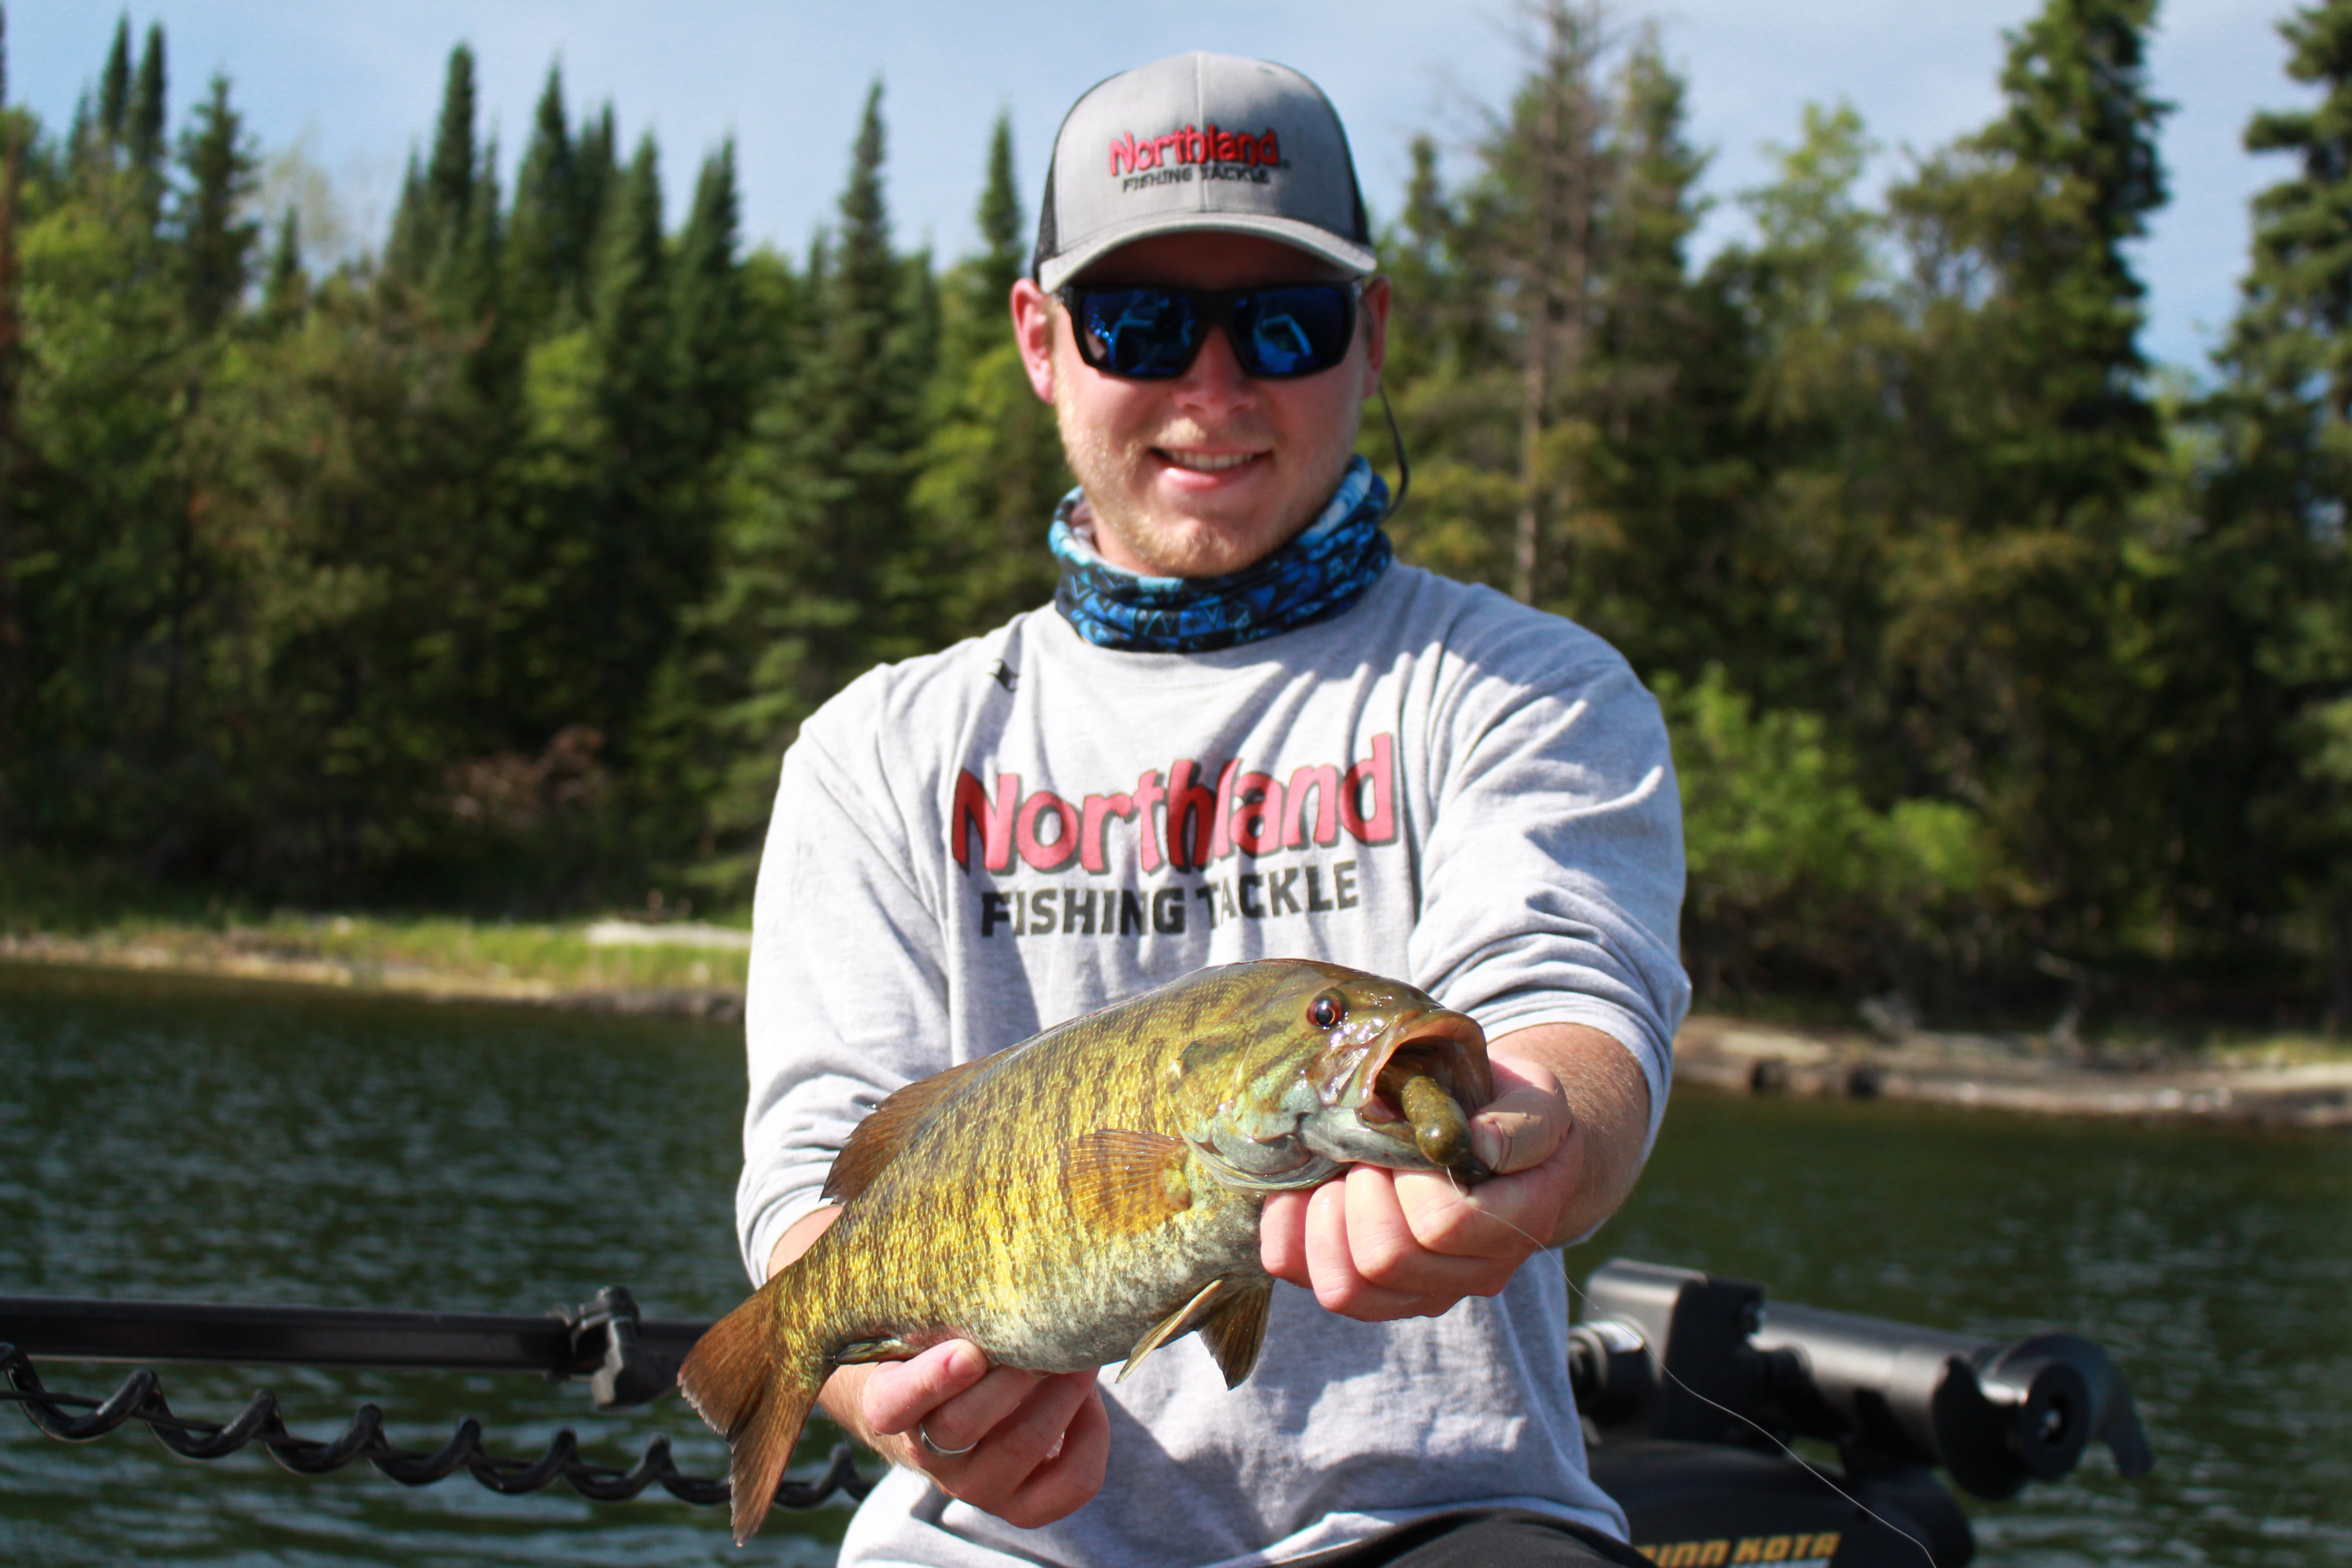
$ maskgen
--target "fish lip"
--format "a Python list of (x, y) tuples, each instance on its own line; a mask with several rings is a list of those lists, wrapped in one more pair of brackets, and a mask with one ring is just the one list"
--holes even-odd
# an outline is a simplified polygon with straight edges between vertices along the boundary
[(1495, 1093), (1483, 1028), (1468, 1016), (1449, 1008), (1438, 1007), (1414, 1010), (1396, 1017), (1353, 1069), (1330, 1085), (1326, 1104), (1360, 1106), (1370, 1097), (1382, 1072), (1400, 1053), (1412, 1047), (1435, 1044), (1443, 1047), (1434, 1053), (1440, 1083), (1471, 1115), (1492, 1100)]

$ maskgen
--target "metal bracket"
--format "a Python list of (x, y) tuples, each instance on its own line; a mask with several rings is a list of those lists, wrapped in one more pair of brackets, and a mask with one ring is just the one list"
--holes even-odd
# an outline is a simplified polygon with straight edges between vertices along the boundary
[[(593, 1407), (602, 1412), (646, 1404), (676, 1385), (676, 1369), (647, 1355), (639, 1342), (640, 1311), (630, 1291), (622, 1286), (601, 1288), (589, 1304), (555, 1310), (568, 1327), (575, 1371), (597, 1363), (589, 1381)], [(601, 1355), (593, 1339), (600, 1335)]]

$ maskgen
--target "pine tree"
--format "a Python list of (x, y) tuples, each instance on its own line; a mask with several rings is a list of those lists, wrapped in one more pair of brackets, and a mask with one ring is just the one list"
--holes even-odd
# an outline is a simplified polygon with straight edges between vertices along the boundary
[(2224, 717), (2206, 750), (2221, 791), (2198, 840), (2211, 861), (2221, 915), (2243, 923), (2294, 910), (2306, 921), (2326, 984), (2331, 1028), (2352, 1028), (2352, 563), (2346, 552), (2346, 511), (2352, 496), (2352, 0), (2318, 0), (2284, 22), (2291, 79), (2323, 94), (2313, 109), (2256, 114), (2244, 133), (2248, 151), (2293, 156), (2298, 172), (2256, 195), (2252, 258), (2239, 310), (2219, 361), (2228, 379), (2210, 415), (2227, 453), (2207, 503), (2208, 522), (2180, 575), (2181, 595), (2199, 612), (2183, 633), (2198, 639), (2210, 690), (2204, 707)]
[(452, 315), (467, 315), (486, 306), (488, 279), (481, 276), (483, 244), (496, 236), (495, 199), (477, 203), (477, 188), (486, 181), (488, 164), (477, 154), (475, 67), (471, 50), (461, 42), (450, 52), (434, 144), (423, 164), (410, 158), (384, 258), (386, 276), (409, 287), (425, 290)]
[(477, 110), (474, 60), (470, 48), (461, 43), (452, 49), (446, 68), (444, 95), (433, 149), (424, 172), (426, 195), (442, 223), (454, 228), (471, 207), (477, 169), (475, 142)]
[(197, 107), (194, 125), (183, 138), (180, 157), (188, 183), (176, 216), (190, 323), (199, 336), (210, 334), (235, 310), (250, 280), (252, 256), (259, 241), (260, 224), (242, 216), (257, 182), (257, 157), (230, 101), (226, 77), (214, 76), (208, 99)]
[(2089, 958), (2123, 952), (2153, 919), (2173, 879), (2168, 783), (2152, 763), (2168, 719), (2128, 651), (2139, 640), (2128, 547), (2136, 500), (2152, 485), (2164, 454), (2137, 340), (2144, 294), (2126, 253), (2164, 196), (2154, 137), (2165, 107), (2148, 94), (2144, 44), (2155, 0), (2049, 0), (2041, 15), (2010, 37), (2002, 116), (1891, 194), (1915, 258), (1914, 331), (1902, 380), (1912, 433), (1903, 547), (1891, 558), (1889, 651), (1899, 668), (1893, 703), (1906, 714), (1918, 788), (1940, 779), (1983, 804), (2032, 889), (2036, 939)]
[[(1511, 477), (1518, 454), (1515, 437), (1520, 390), (1507, 321), (1496, 306), (1506, 287), (1497, 274), (1507, 260), (1489, 239), (1501, 195), (1491, 179), (1450, 191), (1441, 176), (1437, 143), (1425, 134), (1412, 142), (1413, 166), (1401, 218), (1384, 234), (1380, 248), (1393, 284), (1388, 353), (1382, 380), (1412, 466), (1412, 500), (1388, 527), (1403, 558), (1455, 576), (1507, 584), (1519, 493)], [(1375, 464), (1390, 462), (1385, 428), (1360, 432), (1360, 450)]]
[(809, 711), (875, 660), (917, 650), (924, 638), (905, 627), (905, 605), (893, 599), (914, 544), (908, 505), (923, 373), (931, 345), (920, 340), (902, 261), (892, 249), (883, 186), (884, 137), (879, 83), (869, 91), (839, 208), (840, 227), (812, 262), (806, 287), (815, 301), (794, 372), (757, 415), (722, 541), (714, 599), (698, 619), (717, 671), (704, 679), (715, 705), (711, 748), (727, 759), (710, 806), (710, 829), (728, 852), (709, 868), (715, 881), (742, 879), (756, 861), (750, 840), (768, 811), (781, 751)]
[(1779, 151), (1777, 179), (1742, 197), (1759, 229), (1755, 244), (1728, 250), (1711, 269), (1746, 326), (1748, 370), (1739, 409), (1754, 468), (1739, 503), (1727, 509), (1748, 537), (1748, 579), (1760, 600), (1751, 658), (1736, 659), (1743, 687), (1769, 708), (1806, 707), (1831, 715), (1849, 736), (1883, 734), (1885, 701), (1878, 676), (1885, 545), (1894, 502), (1889, 487), (1903, 467), (1903, 429), (1892, 414), (1895, 351), (1904, 329), (1893, 301), (1885, 216), (1862, 205), (1856, 193), (1874, 147), (1853, 109), (1806, 107), (1800, 142)]
[[(16, 780), (87, 779), (87, 787), (15, 792), (0, 831), (67, 847), (142, 842), (159, 822), (177, 721), (172, 710), (173, 619), (186, 593), (180, 573), (185, 497), (172, 471), (186, 391), (184, 314), (169, 248), (157, 235), (151, 195), (161, 184), (125, 171), (123, 151), (95, 108), (53, 164), (31, 139), (28, 116), (0, 109), (26, 179), (10, 216), (22, 272), (10, 294), (25, 346), (50, 342), (68, 352), (20, 355), (6, 489), (9, 647), (0, 651), (12, 752), (4, 765)], [(128, 128), (134, 87), (126, 19), (100, 89), (117, 126)], [(26, 574), (25, 561), (56, 560), (64, 569)]]
[(678, 242), (672, 277), (670, 380), (683, 466), (692, 470), (702, 470), (740, 438), (749, 416), (753, 362), (739, 248), (740, 216), (732, 140), (703, 163), (688, 219)]
[(590, 273), (588, 340), (604, 446), (575, 522), (592, 556), (580, 600), (570, 607), (587, 668), (598, 683), (583, 717), (610, 738), (632, 722), (646, 679), (665, 647), (677, 608), (693, 586), (691, 567), (675, 559), (680, 542), (663, 515), (670, 487), (677, 478), (669, 378), (670, 328), (657, 152), (650, 137), (643, 138), (614, 192), (596, 237)]
[(406, 161), (387, 237), (381, 257), (382, 273), (385, 280), (413, 287), (421, 281), (430, 263), (433, 243), (429, 229), (431, 216), (417, 161), (413, 152)]
[(164, 35), (161, 23), (153, 23), (148, 30), (121, 134), (132, 167), (150, 177), (159, 174), (166, 146), (166, 77)]
[(1057, 573), (1044, 540), (1054, 506), (1070, 484), (1051, 409), (1034, 396), (1009, 328), (1009, 297), (1029, 263), (1023, 215), (1016, 188), (1009, 119), (1000, 115), (992, 138), (985, 184), (977, 213), (982, 249), (952, 270), (943, 289), (941, 348), (928, 395), (927, 434), (913, 499), (923, 521), (940, 639), (976, 633), (1050, 598)]
[(1610, 113), (1599, 71), (1605, 45), (1600, 5), (1546, 0), (1535, 12), (1540, 34), (1530, 71), (1515, 100), (1509, 122), (1497, 127), (1482, 151), (1494, 187), (1478, 227), (1510, 292), (1518, 373), (1517, 493), (1510, 543), (1508, 584), (1514, 597), (1533, 603), (1566, 574), (1555, 540), (1580, 530), (1576, 455), (1588, 442), (1590, 421), (1581, 415), (1604, 235), (1602, 208), (1615, 173), (1606, 134)]
[(573, 143), (573, 170), (572, 183), (572, 233), (578, 237), (578, 266), (584, 278), (589, 250), (601, 226), (605, 205), (616, 179), (618, 145), (613, 106), (608, 102), (593, 117), (583, 123)]
[(1585, 287), (1591, 302), (1575, 419), (1561, 427), (1582, 449), (1559, 467), (1572, 489), (1553, 502), (1558, 547), (1574, 574), (1553, 580), (1539, 601), (1601, 630), (1642, 669), (1695, 668), (1724, 660), (1746, 687), (1768, 658), (1758, 636), (1765, 605), (1754, 589), (1754, 542), (1738, 524), (1748, 477), (1735, 426), (1749, 371), (1736, 323), (1717, 287), (1691, 279), (1685, 246), (1701, 216), (1696, 190), (1706, 161), (1686, 140), (1684, 84), (1664, 60), (1654, 29), (1644, 29), (1625, 51), (1611, 96), (1596, 247)]
[(282, 327), (299, 319), (309, 304), (309, 281), (302, 257), (298, 210), (289, 205), (280, 217), (262, 293), (264, 316), (273, 324)]
[[(24, 634), (16, 587), (18, 425), (22, 318), (20, 310), (17, 220), (23, 181), (25, 127), (7, 101), (6, 14), (0, 5), (0, 757), (23, 754), (23, 743), (15, 731)], [(9, 769), (0, 762), (0, 833), (5, 833), (12, 815), (8, 805)]]
[[(2293, 49), (2287, 72), (2296, 82), (2324, 89), (2326, 100), (2315, 110), (2259, 112), (2246, 129), (2247, 151), (2293, 155), (2302, 166), (2297, 176), (2264, 190), (2256, 197), (2252, 262), (2224, 355), (2237, 380), (2288, 416), (2280, 433), (2308, 443), (2284, 466), (2318, 479), (2317, 496), (2352, 495), (2352, 5), (2324, 0), (2299, 12), (2280, 28)], [(2312, 459), (2329, 466), (2324, 477)]]
[(130, 21), (126, 13), (121, 16), (100, 77), (94, 128), (110, 144), (120, 145), (126, 138), (129, 127), (132, 68)]
[(564, 104), (560, 67), (552, 67), (534, 114), (533, 128), (519, 170), (509, 226), (505, 297), (530, 332), (544, 331), (568, 305), (573, 308), (588, 247), (588, 235), (581, 232), (574, 149)]

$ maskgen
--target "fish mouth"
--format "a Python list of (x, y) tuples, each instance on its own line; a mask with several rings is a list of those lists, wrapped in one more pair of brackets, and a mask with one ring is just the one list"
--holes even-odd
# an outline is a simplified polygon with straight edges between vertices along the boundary
[(1409, 1169), (1454, 1168), (1475, 1163), (1465, 1152), (1458, 1162), (1439, 1162), (1427, 1155), (1404, 1106), (1406, 1085), (1415, 1079), (1428, 1078), (1458, 1107), (1463, 1121), (1495, 1098), (1483, 1029), (1465, 1014), (1433, 1007), (1401, 1016), (1322, 1085), (1323, 1110), (1301, 1129), (1307, 1142), (1332, 1158)]
[(1390, 1026), (1349, 1071), (1334, 1079), (1326, 1096), (1327, 1105), (1352, 1104), (1370, 1120), (1386, 1121), (1401, 1119), (1391, 1090), (1383, 1091), (1382, 1083), (1413, 1072), (1432, 1077), (1468, 1114), (1487, 1104), (1495, 1096), (1483, 1029), (1467, 1016), (1450, 1009), (1434, 1008), (1403, 1016)]

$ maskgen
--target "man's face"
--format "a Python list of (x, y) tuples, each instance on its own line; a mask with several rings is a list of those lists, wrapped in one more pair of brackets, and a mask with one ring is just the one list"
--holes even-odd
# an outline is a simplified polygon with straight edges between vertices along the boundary
[[(1223, 326), (1214, 329), (1184, 374), (1163, 381), (1129, 381), (1095, 371), (1081, 359), (1066, 313), (1026, 279), (1014, 287), (1012, 302), (1015, 329), (1034, 388), (1055, 408), (1068, 460), (1092, 506), (1097, 550), (1113, 564), (1151, 575), (1218, 576), (1251, 565), (1302, 531), (1328, 500), (1352, 452), (1362, 402), (1378, 388), (1389, 300), (1386, 280), (1375, 279), (1364, 289), (1357, 337), (1342, 364), (1293, 380), (1257, 380), (1243, 374)], [(1328, 265), (1287, 246), (1255, 237), (1198, 232), (1151, 237), (1123, 247), (1086, 269), (1087, 283), (1153, 283), (1215, 289), (1339, 279)]]

